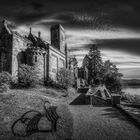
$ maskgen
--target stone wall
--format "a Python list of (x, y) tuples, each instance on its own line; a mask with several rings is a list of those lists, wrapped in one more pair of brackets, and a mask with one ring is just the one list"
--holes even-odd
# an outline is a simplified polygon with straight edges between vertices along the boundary
[(26, 52), (27, 58), (27, 64), (35, 67), (38, 73), (39, 79), (41, 79), (43, 81), (47, 80), (46, 79), (46, 72), (47, 74), (46, 66), (46, 62), (47, 52), (44, 52), (40, 50), (36, 50), (32, 49), (31, 50), (27, 50)]
[(26, 55), (25, 53), (26, 48), (27, 50), (28, 45), (30, 42), (23, 38), (15, 34), (13, 34), (13, 41), (12, 56), (12, 76), (16, 77), (18, 74), (18, 69), (19, 65), (23, 63), (23, 64), (26, 63), (26, 56), (25, 57), (24, 54)]
[(66, 56), (59, 51), (51, 47), (50, 46), (49, 53), (49, 77), (54, 80), (56, 81), (57, 79), (57, 74), (60, 68), (62, 68), (62, 67), (66, 68)]
[(66, 41), (64, 29), (60, 28), (60, 51), (65, 54), (65, 51), (66, 47), (65, 49), (66, 45)]
[(11, 73), (12, 61), (12, 56), (11, 58), (12, 54), (12, 35), (11, 35), (7, 32), (5, 28), (3, 28), (0, 34), (0, 72), (5, 71), (9, 72), (10, 73)]
[(51, 29), (51, 44), (54, 46), (60, 51), (65, 54), (65, 51), (66, 41), (64, 28), (59, 24), (58, 25), (52, 26)]

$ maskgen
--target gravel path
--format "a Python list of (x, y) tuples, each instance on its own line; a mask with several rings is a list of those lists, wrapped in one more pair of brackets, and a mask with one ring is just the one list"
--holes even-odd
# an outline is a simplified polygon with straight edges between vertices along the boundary
[(74, 135), (73, 133), (74, 140), (140, 140), (140, 131), (131, 123), (127, 120), (125, 116), (123, 116), (120, 112), (115, 109), (111, 107), (100, 107), (94, 106), (94, 107), (86, 105), (77, 105), (75, 106), (70, 106), (70, 110), (73, 115), (74, 121)]

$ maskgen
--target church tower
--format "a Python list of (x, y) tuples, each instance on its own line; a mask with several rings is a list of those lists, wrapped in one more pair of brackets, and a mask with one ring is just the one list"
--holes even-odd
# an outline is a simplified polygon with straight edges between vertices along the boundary
[(51, 45), (52, 45), (58, 49), (60, 51), (65, 54), (65, 46), (66, 44), (65, 33), (64, 29), (61, 24), (57, 24), (59, 25), (52, 26), (51, 29)]

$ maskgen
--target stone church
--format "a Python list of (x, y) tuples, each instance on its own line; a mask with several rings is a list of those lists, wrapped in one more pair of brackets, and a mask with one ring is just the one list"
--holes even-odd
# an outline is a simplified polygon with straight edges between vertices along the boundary
[(66, 44), (66, 40), (64, 28), (59, 24), (51, 27), (50, 31), (51, 33), (51, 44), (45, 41), (41, 38), (41, 34), (42, 33), (38, 32), (38, 36), (35, 36), (32, 32), (32, 31), (31, 27), (28, 36), (23, 37), (18, 33), (12, 30), (5, 21), (2, 21), (2, 26), (0, 32), (0, 72), (2, 71), (6, 71), (10, 73), (13, 77), (17, 77), (18, 75), (18, 69), (20, 64), (27, 64), (33, 66), (38, 69), (40, 78), (44, 80), (42, 81), (46, 81), (50, 78), (56, 81), (56, 77), (58, 72), (60, 68), (67, 68), (68, 66), (68, 52)]

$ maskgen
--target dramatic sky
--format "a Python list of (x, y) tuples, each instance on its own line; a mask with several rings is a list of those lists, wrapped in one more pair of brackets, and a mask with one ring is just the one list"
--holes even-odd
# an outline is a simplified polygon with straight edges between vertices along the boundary
[(88, 52), (89, 47), (93, 44), (97, 44), (102, 53), (103, 60), (109, 59), (117, 65), (120, 70), (124, 75), (124, 78), (136, 78), (140, 79), (140, 0), (8, 0), (0, 0), (0, 18), (3, 19), (3, 18), (7, 19), (14, 29), (23, 34), (27, 34), (31, 25), (32, 27), (32, 31), (35, 35), (39, 31), (41, 31), (41, 35), (44, 40), (49, 41), (50, 39), (50, 34), (49, 29), (51, 25), (55, 24), (60, 23), (64, 26), (66, 34), (67, 44), (71, 52), (71, 55), (76, 55), (80, 65), (84, 55)]

